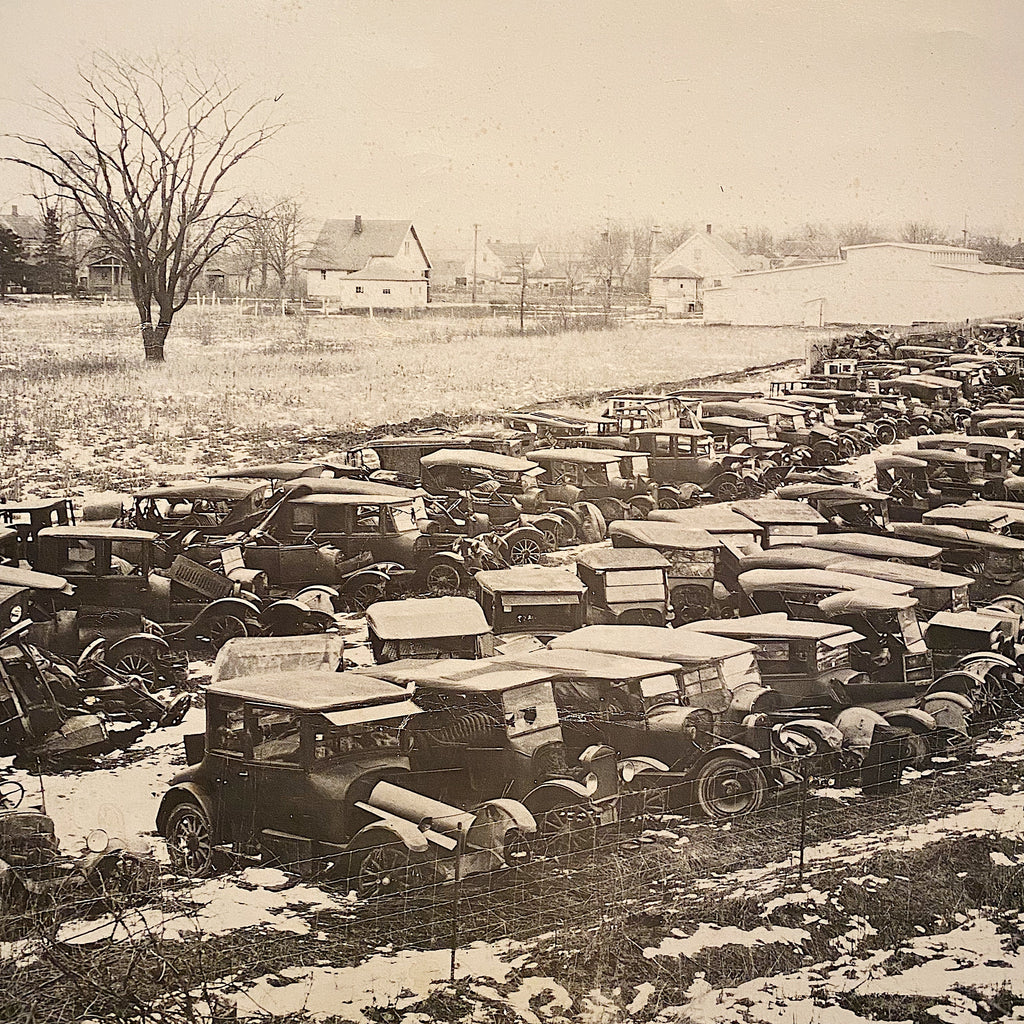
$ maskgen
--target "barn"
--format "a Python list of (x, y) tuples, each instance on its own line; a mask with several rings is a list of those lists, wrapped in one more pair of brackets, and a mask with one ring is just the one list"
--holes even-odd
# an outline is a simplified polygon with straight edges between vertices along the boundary
[(906, 325), (918, 322), (951, 322), (1024, 312), (1024, 270), (982, 263), (979, 250), (944, 245), (895, 242), (880, 242), (844, 247), (837, 259), (764, 271), (737, 274), (720, 287), (704, 288), (704, 320), (708, 323), (755, 325), (782, 325), (871, 324)]

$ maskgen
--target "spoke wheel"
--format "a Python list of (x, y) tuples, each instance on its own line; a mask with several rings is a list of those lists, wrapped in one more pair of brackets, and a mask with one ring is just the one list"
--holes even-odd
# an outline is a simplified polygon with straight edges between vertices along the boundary
[(876, 440), (879, 444), (886, 445), (894, 444), (897, 439), (897, 429), (891, 424), (885, 423), (880, 425), (876, 428), (875, 435)]
[(536, 563), (543, 550), (541, 544), (535, 539), (531, 537), (520, 537), (513, 540), (508, 547), (508, 558), (510, 563), (515, 566), (522, 566)]
[(921, 734), (911, 733), (906, 738), (906, 748), (909, 766), (919, 770), (928, 764), (930, 753), (927, 737)]
[(764, 778), (760, 770), (732, 757), (716, 757), (706, 762), (698, 771), (694, 780), (697, 803), (705, 815), (712, 818), (728, 818), (755, 811), (762, 805), (765, 792)]
[(723, 502), (738, 500), (742, 496), (743, 490), (740, 480), (729, 477), (718, 481), (714, 486), (714, 493), (717, 500)]
[(359, 895), (364, 898), (370, 898), (391, 895), (416, 886), (419, 880), (420, 873), (412, 862), (409, 851), (403, 846), (392, 845), (371, 848), (361, 859), (356, 879), (356, 885)]
[(249, 635), (247, 626), (242, 620), (232, 615), (222, 615), (212, 620), (206, 628), (209, 641), (214, 648), (218, 650), (229, 640), (238, 637), (244, 637)]
[(159, 673), (155, 662), (151, 657), (139, 652), (133, 652), (124, 655), (117, 660), (112, 667), (119, 673), (128, 677), (131, 681), (140, 682), (148, 689), (152, 689), (158, 681)]
[(537, 815), (538, 834), (548, 854), (556, 856), (568, 852), (592, 849), (595, 843), (598, 824), (597, 816), (587, 804), (563, 804), (548, 809)]
[(385, 595), (385, 588), (383, 584), (376, 582), (366, 582), (357, 587), (348, 595), (353, 609), (357, 611), (364, 611), (372, 604), (383, 599)]
[(432, 593), (441, 594), (449, 594), (456, 593), (460, 590), (462, 582), (461, 574), (456, 566), (442, 561), (430, 566), (426, 574), (426, 582), (428, 590)]
[(196, 878), (206, 877), (213, 874), (215, 868), (211, 821), (198, 804), (188, 802), (177, 805), (170, 813), (167, 823), (167, 844), (172, 866), (177, 872)]

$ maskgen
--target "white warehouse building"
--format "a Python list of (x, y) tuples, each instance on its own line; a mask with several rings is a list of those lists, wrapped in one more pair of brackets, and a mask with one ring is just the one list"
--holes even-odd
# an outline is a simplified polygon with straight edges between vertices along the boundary
[(836, 260), (772, 270), (735, 274), (724, 287), (704, 289), (704, 321), (710, 323), (753, 325), (784, 325), (869, 324), (906, 325), (918, 322), (949, 322), (1003, 315), (1018, 315), (1024, 312), (1024, 270), (981, 263), (979, 250), (943, 245), (882, 242), (844, 247)]

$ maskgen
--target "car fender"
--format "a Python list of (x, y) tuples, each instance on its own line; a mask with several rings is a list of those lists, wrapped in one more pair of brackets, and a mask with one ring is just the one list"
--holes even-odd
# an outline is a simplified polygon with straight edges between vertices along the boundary
[(197, 783), (189, 781), (174, 785), (164, 794), (157, 812), (156, 823), (158, 832), (162, 835), (166, 835), (165, 831), (167, 819), (170, 813), (178, 804), (190, 801), (198, 803), (213, 825), (215, 833), (217, 829), (213, 801), (209, 794), (201, 787)]
[(1017, 671), (1018, 667), (1017, 663), (1012, 659), (996, 652), (978, 651), (964, 656), (956, 662), (956, 669), (966, 669), (974, 663), (986, 663), (990, 668), (1001, 667)]
[(500, 798), (486, 801), (479, 805), (475, 810), (478, 816), (487, 810), (492, 810), (498, 817), (507, 820), (507, 828), (515, 828), (525, 834), (532, 835), (537, 831), (537, 824), (535, 818), (524, 804), (518, 801), (506, 798)]
[(170, 645), (164, 638), (150, 633), (133, 633), (108, 646), (104, 658), (105, 663), (112, 664), (116, 661), (120, 653), (129, 647), (145, 646), (155, 651), (170, 651)]
[(936, 720), (932, 715), (923, 710), (914, 708), (907, 708), (887, 712), (883, 716), (890, 725), (909, 728), (915, 734), (934, 732), (936, 728)]
[(639, 774), (659, 772), (664, 773), (670, 770), (668, 765), (654, 758), (640, 755), (625, 757), (616, 764), (621, 783), (630, 784)]
[(698, 771), (707, 763), (719, 757), (728, 757), (748, 763), (750, 767), (761, 767), (763, 759), (760, 753), (747, 745), (738, 743), (721, 743), (701, 754), (688, 768), (688, 773), (692, 775)]
[(367, 850), (381, 846), (391, 845), (398, 842), (414, 853), (426, 853), (430, 847), (429, 842), (421, 830), (412, 823), (393, 817), (385, 821), (376, 821), (366, 826), (354, 835), (346, 850), (353, 852)]
[(589, 764), (601, 759), (609, 757), (615, 758), (615, 751), (609, 746), (602, 744), (594, 744), (584, 749), (577, 759), (584, 764)]
[(940, 701), (954, 704), (961, 708), (964, 712), (970, 712), (974, 710), (973, 702), (963, 694), (959, 692), (940, 690), (931, 690), (923, 697), (924, 710), (927, 710), (928, 704), (934, 701)]
[(226, 597), (216, 599), (208, 604), (193, 621), (194, 626), (211, 618), (230, 615), (243, 621), (259, 620), (260, 610), (256, 604), (243, 598), (237, 597)]
[(878, 713), (870, 709), (858, 706), (843, 709), (836, 717), (833, 723), (841, 732), (844, 738), (844, 747), (866, 754), (871, 745), (875, 728), (888, 726), (886, 719)]
[(786, 734), (788, 730), (798, 736), (809, 737), (818, 745), (818, 753), (830, 751), (837, 751), (842, 748), (843, 736), (841, 730), (831, 723), (823, 719), (803, 718), (779, 724), (775, 729), (775, 737), (777, 745), (782, 749), (788, 749)]
[(569, 804), (589, 803), (597, 787), (590, 787), (571, 779), (552, 779), (542, 783), (529, 792), (522, 801), (533, 816), (554, 807)]

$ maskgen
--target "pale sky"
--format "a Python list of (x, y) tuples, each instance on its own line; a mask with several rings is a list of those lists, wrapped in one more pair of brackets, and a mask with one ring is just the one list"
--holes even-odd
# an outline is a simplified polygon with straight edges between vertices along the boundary
[[(1024, 236), (1024, 2), (1020, 0), (883, 0), (697, 0), (536, 2), (332, 2), (317, 0), (0, 0), (0, 129), (38, 131), (31, 85), (65, 96), (75, 87), (73, 69), (97, 50), (170, 58), (179, 53), (216, 67), (261, 95), (284, 93), (275, 112), (290, 124), (236, 179), (237, 188), (302, 195), (315, 215), (411, 218), (426, 237), (471, 239), (474, 220), (485, 237), (512, 239), (551, 235), (574, 223), (593, 225), (611, 217), (714, 224), (728, 228), (861, 220), (892, 225), (921, 220), (979, 232)], [(32, 205), (30, 184), (16, 168), (0, 164), (0, 207)]]

